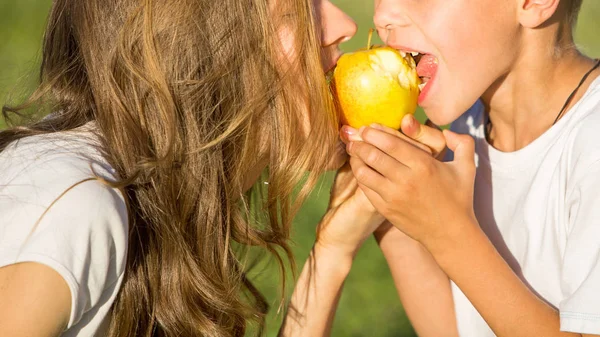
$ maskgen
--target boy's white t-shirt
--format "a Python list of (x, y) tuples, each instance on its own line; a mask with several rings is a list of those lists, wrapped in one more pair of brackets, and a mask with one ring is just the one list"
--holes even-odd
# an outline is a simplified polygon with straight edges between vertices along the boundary
[[(508, 153), (498, 151), (487, 143), (484, 134), (485, 111), (482, 103), (478, 102), (466, 113), (451, 125), (451, 129), (458, 133), (469, 134), (475, 138), (477, 172), (475, 180), (474, 209), (480, 225), (515, 272), (535, 293), (559, 311), (561, 331), (594, 334), (600, 334), (600, 78), (596, 78), (582, 99), (545, 133), (523, 149)], [(495, 335), (477, 311), (457, 286), (453, 282), (452, 287), (460, 337), (486, 337)]]
[(61, 336), (103, 336), (108, 324), (108, 315), (123, 280), (127, 249), (128, 225), (126, 204), (121, 192), (95, 180), (81, 182), (97, 175), (108, 180), (116, 181), (116, 173), (95, 148), (95, 139), (85, 126), (82, 130), (28, 137), (9, 145), (0, 155), (0, 267), (22, 262), (35, 262), (49, 266), (64, 278), (71, 291), (71, 313), (67, 329)]

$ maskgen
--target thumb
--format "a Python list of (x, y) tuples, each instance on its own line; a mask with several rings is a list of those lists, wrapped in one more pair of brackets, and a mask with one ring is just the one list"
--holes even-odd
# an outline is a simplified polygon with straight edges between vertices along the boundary
[(444, 130), (443, 132), (448, 148), (454, 152), (454, 161), (462, 163), (474, 163), (474, 154), (475, 148), (473, 139), (470, 135), (466, 135), (458, 134), (449, 130)]
[(420, 124), (413, 115), (406, 115), (403, 119), (401, 125), (401, 129), (404, 134), (410, 138), (426, 146), (432, 151), (434, 158), (446, 148), (446, 141), (442, 133), (439, 129)]

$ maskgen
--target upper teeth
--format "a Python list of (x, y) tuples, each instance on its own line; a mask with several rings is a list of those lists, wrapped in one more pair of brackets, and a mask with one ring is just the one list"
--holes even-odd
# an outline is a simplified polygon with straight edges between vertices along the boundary
[(412, 57), (413, 56), (415, 56), (419, 55), (419, 52), (411, 52)]

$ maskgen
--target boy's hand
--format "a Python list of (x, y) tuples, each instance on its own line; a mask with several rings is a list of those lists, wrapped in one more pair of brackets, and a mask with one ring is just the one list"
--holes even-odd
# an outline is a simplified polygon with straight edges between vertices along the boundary
[(445, 163), (438, 161), (413, 142), (372, 127), (360, 129), (359, 135), (363, 141), (353, 141), (347, 144), (347, 150), (351, 157), (350, 162), (354, 174), (362, 190), (380, 213), (398, 228), (411, 237), (424, 244), (428, 249), (445, 244), (450, 239), (461, 232), (461, 226), (473, 223), (474, 215), (472, 204), (475, 171), (474, 156), (474, 143), (471, 137), (466, 135), (459, 135), (449, 131), (444, 131), (443, 136), (449, 148), (455, 152), (454, 161)]
[[(424, 125), (420, 124), (413, 115), (406, 115), (402, 121), (400, 131), (378, 124), (373, 124), (372, 127), (398, 137), (407, 141), (433, 156), (439, 160), (442, 160), (447, 150), (445, 138), (439, 128), (428, 120)], [(384, 236), (393, 236), (395, 241), (399, 238), (405, 239), (406, 235), (401, 232), (387, 221), (375, 231), (375, 237), (378, 242), (382, 240)], [(341, 139), (346, 145), (351, 141), (362, 141), (357, 130), (345, 125), (341, 131)]]
[[(402, 134), (396, 131), (396, 135), (404, 135), (414, 141), (426, 146), (434, 157), (440, 160), (443, 159), (447, 149), (446, 145), (446, 141), (441, 130), (434, 124), (428, 120), (426, 121), (425, 125), (420, 124), (413, 115), (407, 115), (402, 119), (401, 128)], [(389, 133), (391, 132), (384, 130), (394, 130), (383, 126), (372, 125), (372, 127), (378, 128)]]
[[(446, 141), (440, 129), (428, 120), (425, 125), (419, 123), (413, 115), (407, 115), (402, 119), (401, 132), (383, 125), (375, 124), (370, 126), (400, 138), (410, 143), (428, 153), (434, 157), (441, 160), (445, 154), (446, 150)], [(357, 129), (347, 126), (343, 126), (341, 130), (341, 139), (346, 145), (351, 141), (362, 141)]]

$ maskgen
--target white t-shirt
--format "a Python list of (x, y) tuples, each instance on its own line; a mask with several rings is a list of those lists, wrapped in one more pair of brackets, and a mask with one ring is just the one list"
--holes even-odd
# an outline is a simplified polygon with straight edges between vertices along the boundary
[[(498, 151), (487, 143), (484, 134), (485, 113), (482, 103), (478, 102), (466, 113), (453, 123), (451, 129), (459, 133), (472, 135), (475, 139), (477, 172), (475, 180), (474, 208), (478, 221), (491, 240), (519, 277), (536, 293), (560, 312), (561, 331), (581, 333), (600, 334), (600, 77), (592, 83), (583, 98), (550, 129), (523, 149), (510, 153)], [(494, 336), (493, 332), (458, 287), (452, 283), (453, 293), (460, 337), (481, 337)]]
[(96, 180), (78, 183), (96, 175), (114, 181), (117, 175), (95, 148), (92, 134), (84, 126), (82, 130), (29, 137), (12, 144), (0, 154), (0, 267), (22, 262), (35, 262), (49, 266), (64, 278), (71, 291), (71, 313), (67, 329), (62, 336), (101, 336), (107, 327), (109, 310), (118, 292), (123, 278), (126, 261), (128, 226), (126, 204), (120, 191), (111, 188)]

